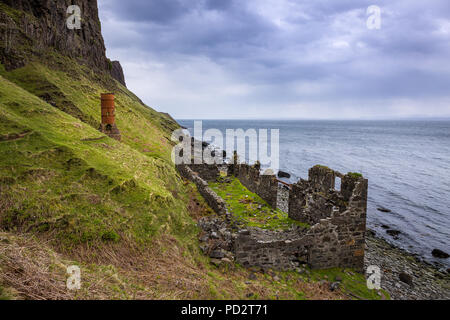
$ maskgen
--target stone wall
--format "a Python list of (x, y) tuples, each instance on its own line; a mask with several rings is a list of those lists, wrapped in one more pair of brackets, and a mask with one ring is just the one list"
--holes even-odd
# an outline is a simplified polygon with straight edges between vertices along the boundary
[[(182, 177), (193, 182), (196, 186), (199, 192), (211, 208), (217, 213), (221, 215), (226, 215), (227, 211), (225, 201), (220, 197), (210, 188), (208, 184), (198, 173), (193, 171), (189, 166), (185, 165), (178, 165), (177, 168), (178, 171)], [(206, 170), (204, 172), (208, 172), (208, 176), (210, 177), (210, 172)]]
[(277, 209), (279, 209), (282, 211), (287, 213), (289, 210), (289, 200), (290, 188), (287, 186), (283, 184), (279, 183), (278, 185), (277, 196)]
[(317, 192), (322, 192), (327, 193), (330, 189), (334, 189), (335, 185), (336, 172), (327, 167), (318, 165), (309, 169), (308, 174), (309, 180), (314, 191)]
[(258, 165), (252, 166), (245, 164), (241, 164), (239, 165), (232, 165), (228, 170), (230, 174), (234, 174), (247, 189), (256, 194), (266, 201), (274, 208), (278, 207), (277, 206), (277, 197), (278, 183), (275, 174), (267, 175), (260, 175), (260, 169)]
[[(347, 267), (362, 271), (364, 264), (364, 252), (366, 221), (368, 183), (366, 179), (353, 174), (344, 175), (325, 167), (317, 166), (309, 169), (309, 179), (300, 181), (292, 186), (289, 192), (289, 203), (288, 214), (292, 219), (310, 224), (311, 228), (306, 231), (299, 228), (292, 232), (247, 231), (243, 234), (238, 234), (235, 244), (236, 260), (244, 266), (256, 266), (264, 268), (273, 268), (285, 270), (295, 268), (298, 262), (303, 262), (315, 269), (320, 269), (336, 267)], [(255, 179), (256, 174), (252, 167), (240, 165), (238, 177), (254, 188), (260, 187), (252, 185), (250, 179)], [(335, 190), (335, 177), (341, 178), (341, 191)]]
[(213, 164), (214, 165), (202, 164), (192, 164), (188, 165), (190, 169), (196, 173), (203, 179), (206, 181), (216, 181), (217, 179), (220, 175), (220, 171), (218, 166)]
[(245, 267), (251, 267), (256, 266), (264, 269), (291, 270), (299, 266), (307, 258), (308, 248), (311, 244), (312, 238), (305, 235), (305, 229), (301, 229), (282, 232), (278, 232), (253, 228), (238, 232), (234, 245), (235, 258), (238, 263)]
[(334, 212), (330, 218), (324, 219), (310, 229), (309, 233), (313, 238), (309, 256), (309, 263), (311, 267), (319, 269), (337, 267), (347, 267), (362, 271), (364, 267), (364, 256), (366, 223), (367, 201), (368, 181), (363, 178), (356, 179), (349, 176), (344, 176), (343, 180), (352, 185), (354, 185), (347, 209), (343, 212)]
[(297, 228), (293, 230), (284, 232), (274, 232), (257, 229), (238, 233), (235, 244), (236, 261), (247, 267), (256, 266), (263, 268), (273, 268), (283, 270), (292, 270), (300, 263), (307, 263), (312, 269), (321, 269), (337, 267), (347, 267), (362, 271), (364, 266), (364, 253), (366, 222), (367, 198), (367, 180), (362, 178), (355, 179), (349, 176), (344, 176), (343, 181), (354, 186), (347, 209), (342, 212), (334, 211), (329, 218), (321, 219), (309, 229)]
[(317, 223), (322, 219), (328, 218), (335, 212), (343, 212), (347, 209), (348, 193), (352, 193), (351, 185), (345, 186), (347, 188), (346, 193), (346, 200), (342, 193), (334, 189), (336, 176), (342, 177), (341, 174), (323, 166), (315, 166), (309, 170), (309, 180), (300, 179), (300, 181), (292, 185), (289, 197), (289, 217), (295, 220), (313, 225)]

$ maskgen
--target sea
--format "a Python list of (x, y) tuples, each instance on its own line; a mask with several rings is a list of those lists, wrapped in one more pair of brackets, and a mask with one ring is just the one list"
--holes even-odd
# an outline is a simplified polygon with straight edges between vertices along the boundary
[[(275, 129), (279, 129), (280, 169), (291, 174), (290, 183), (296, 182), (299, 178), (307, 179), (309, 168), (318, 164), (327, 166), (342, 173), (353, 172), (361, 173), (369, 180), (368, 217), (368, 227), (392, 244), (418, 256), (431, 263), (438, 264), (444, 268), (450, 268), (450, 259), (438, 259), (433, 257), (431, 253), (434, 248), (450, 253), (450, 120), (349, 121), (275, 120), (202, 120), (203, 132), (209, 129), (219, 129), (225, 137), (226, 129)], [(193, 134), (194, 120), (176, 120)], [(386, 227), (401, 231), (400, 235), (395, 239), (386, 233)], [(391, 212), (380, 212), (379, 208), (386, 208)], [(242, 159), (249, 156), (240, 155)]]

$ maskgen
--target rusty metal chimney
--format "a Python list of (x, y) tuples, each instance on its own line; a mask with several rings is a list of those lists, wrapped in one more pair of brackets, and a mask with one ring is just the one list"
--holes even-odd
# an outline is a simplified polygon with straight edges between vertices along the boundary
[(101, 96), (101, 124), (99, 130), (106, 134), (110, 137), (119, 141), (121, 140), (121, 135), (115, 123), (115, 95), (112, 93), (102, 93)]

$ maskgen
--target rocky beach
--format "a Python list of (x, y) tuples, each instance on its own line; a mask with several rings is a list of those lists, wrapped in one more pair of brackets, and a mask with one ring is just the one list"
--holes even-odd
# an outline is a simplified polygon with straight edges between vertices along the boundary
[(369, 229), (366, 239), (365, 264), (365, 269), (372, 264), (381, 268), (381, 288), (389, 292), (392, 300), (446, 300), (450, 299), (450, 275), (448, 270), (444, 271), (437, 266), (430, 264), (419, 257), (394, 246), (382, 239), (377, 237)]

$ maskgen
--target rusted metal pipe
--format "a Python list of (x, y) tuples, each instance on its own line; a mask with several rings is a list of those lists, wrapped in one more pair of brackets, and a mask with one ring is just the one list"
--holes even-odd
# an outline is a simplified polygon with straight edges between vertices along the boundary
[(289, 187), (290, 189), (292, 186), (292, 184), (287, 183), (283, 181), (276, 179), (276, 181), (280, 183)]

